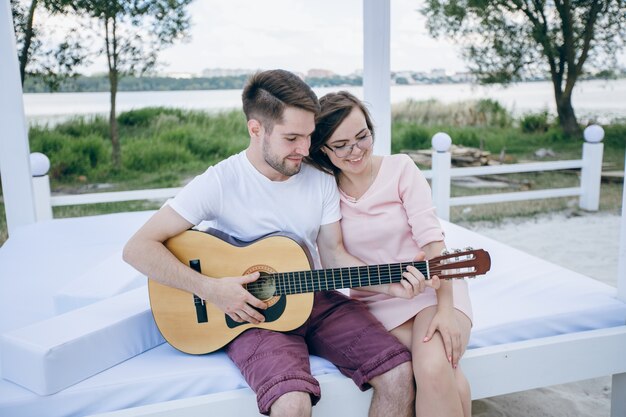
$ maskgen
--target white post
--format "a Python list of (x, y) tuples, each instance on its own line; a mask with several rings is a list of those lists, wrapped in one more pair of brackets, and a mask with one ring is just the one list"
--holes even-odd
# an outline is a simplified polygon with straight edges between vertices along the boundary
[(47, 156), (39, 152), (35, 152), (30, 155), (31, 168), (35, 207), (36, 221), (38, 222), (52, 219), (53, 215), (51, 203), (51, 194), (49, 177), (47, 174), (50, 167), (50, 162)]
[(367, 104), (375, 126), (376, 140), (374, 146), (374, 153), (381, 155), (389, 155), (391, 151), (391, 136), (390, 69), (390, 0), (363, 0), (364, 69), (363, 78), (364, 100)]
[(626, 179), (624, 185), (622, 203), (620, 237), (618, 258), (617, 297), (626, 303)]
[[(625, 180), (623, 192), (621, 217), (620, 224), (620, 237), (618, 259), (617, 294), (617, 298), (626, 303), (626, 182)], [(626, 373), (612, 375), (611, 412), (611, 417), (617, 417), (626, 416), (626, 401), (623, 399), (626, 398)]]
[(9, 0), (1, 0), (0, 5), (0, 124), (2, 128), (2, 135), (0, 139), (0, 168), (8, 232), (10, 237), (12, 232), (20, 226), (35, 223), (35, 215), (33, 193), (29, 162), (29, 148), (23, 103), (22, 92), (13, 22)]
[(580, 197), (579, 208), (590, 211), (597, 211), (599, 208), (603, 151), (603, 143), (601, 143), (604, 136), (604, 130), (598, 125), (590, 125), (584, 131), (585, 142), (583, 145), (583, 165), (581, 171), (581, 185), (582, 193)]
[(51, 195), (50, 184), (48, 175), (42, 175), (44, 176), (32, 177), (34, 196), (36, 221), (38, 222), (53, 219), (53, 213), (50, 199)]
[(611, 398), (611, 417), (621, 417), (626, 416), (626, 373), (619, 374), (612, 375)]
[(432, 181), (431, 179), (433, 200), (438, 217), (447, 221), (450, 217), (450, 197), (451, 177), (450, 173), (451, 165), (451, 154), (449, 151), (451, 144), (451, 139), (449, 135), (442, 132), (437, 132), (432, 139), (432, 145), (434, 150), (432, 154)]

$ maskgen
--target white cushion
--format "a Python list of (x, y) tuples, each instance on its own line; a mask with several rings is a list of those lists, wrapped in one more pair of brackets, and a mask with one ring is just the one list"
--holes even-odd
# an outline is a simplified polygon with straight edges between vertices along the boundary
[(69, 282), (54, 294), (53, 300), (56, 313), (60, 314), (122, 293), (146, 285), (146, 277), (122, 260), (121, 248), (93, 267), (87, 270), (77, 278)]
[(37, 323), (3, 334), (1, 339), (2, 363), (2, 376), (7, 379), (41, 395), (47, 395), (57, 392), (158, 345), (164, 342), (153, 319), (149, 306), (147, 288), (136, 289)]

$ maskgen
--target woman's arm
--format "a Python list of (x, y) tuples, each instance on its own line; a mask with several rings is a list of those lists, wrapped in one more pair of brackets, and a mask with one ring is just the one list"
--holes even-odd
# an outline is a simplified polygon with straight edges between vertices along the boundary
[[(362, 261), (348, 253), (343, 244), (343, 240), (341, 228), (339, 222), (333, 223), (321, 226), (320, 231), (318, 235), (317, 244), (322, 264), (324, 268), (359, 266), (365, 265)], [(424, 291), (425, 286), (429, 286), (438, 287), (438, 279), (426, 281), (421, 273), (414, 266), (408, 266), (400, 283), (386, 284), (365, 287), (361, 287), (360, 289), (373, 292), (388, 294), (392, 296), (404, 298), (412, 298), (416, 295)], [(423, 254), (421, 254), (414, 260), (423, 260)]]
[[(437, 330), (441, 335), (448, 360), (454, 368), (456, 367), (465, 350), (461, 335), (461, 330), (454, 314), (453, 285), (453, 280), (442, 280), (440, 282), (440, 287), (436, 290), (437, 298), (437, 312), (431, 322), (424, 338), (424, 342), (430, 341)], [(425, 252), (428, 259), (432, 259), (440, 255), (445, 246), (444, 241), (438, 241), (427, 244), (422, 248)]]

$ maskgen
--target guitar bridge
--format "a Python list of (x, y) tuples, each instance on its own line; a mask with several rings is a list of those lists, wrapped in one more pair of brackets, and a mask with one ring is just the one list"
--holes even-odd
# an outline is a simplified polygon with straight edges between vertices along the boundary
[[(197, 321), (199, 323), (204, 323), (208, 322), (208, 318), (205, 301), (196, 295), (194, 293), (194, 302), (196, 311)], [(201, 267), (199, 259), (189, 260), (189, 264), (191, 268), (200, 273), (201, 273)]]

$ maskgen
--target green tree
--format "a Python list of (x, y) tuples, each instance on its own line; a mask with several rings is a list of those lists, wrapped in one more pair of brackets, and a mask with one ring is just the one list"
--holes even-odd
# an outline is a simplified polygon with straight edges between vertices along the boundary
[(470, 69), (482, 83), (507, 83), (537, 74), (545, 75), (548, 69), (553, 86), (559, 123), (567, 134), (579, 136), (581, 131), (572, 104), (572, 93), (576, 82), (586, 69), (595, 68), (604, 69), (615, 66), (617, 52), (623, 48), (626, 37), (626, 8), (624, 0), (454, 0), (446, 1), (428, 0), (420, 12), (427, 17), (428, 31), (435, 37), (446, 36), (459, 42), (463, 49), (463, 55), (470, 64)]
[(127, 75), (142, 75), (156, 66), (159, 51), (186, 36), (190, 25), (190, 20), (185, 8), (192, 0), (74, 0), (73, 6), (78, 14), (92, 18), (97, 23), (95, 28), (102, 40), (102, 47), (99, 52), (106, 58), (110, 91), (110, 137), (112, 145), (112, 161), (115, 169), (121, 169), (121, 150), (116, 115), (116, 99), (120, 77)]
[[(49, 40), (55, 37), (53, 32), (43, 24), (35, 24), (35, 20), (44, 20), (49, 16), (67, 15), (71, 10), (71, 0), (31, 0), (30, 2), (18, 0), (10, 0), (17, 43), (19, 67), (22, 85), (28, 76), (35, 75), (42, 79), (51, 90), (56, 90), (63, 79), (75, 75), (74, 69), (87, 61), (88, 57), (84, 48), (79, 46), (80, 40), (77, 28), (71, 28), (65, 32), (63, 39), (57, 43)], [(41, 19), (36, 19), (36, 14)]]

